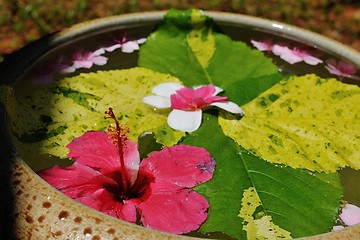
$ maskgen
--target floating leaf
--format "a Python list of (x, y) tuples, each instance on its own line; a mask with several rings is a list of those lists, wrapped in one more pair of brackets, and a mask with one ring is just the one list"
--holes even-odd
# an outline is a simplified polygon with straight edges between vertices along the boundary
[(215, 31), (217, 28), (211, 19), (198, 10), (189, 10), (185, 11), (171, 10), (166, 15), (163, 23), (155, 32), (151, 34), (147, 41), (140, 50), (139, 66), (149, 68), (163, 73), (167, 73), (177, 77), (187, 86), (201, 85), (210, 83), (223, 88), (226, 92), (230, 84), (240, 81), (247, 81), (256, 77), (269, 75), (277, 73), (278, 69), (269, 58), (265, 57), (263, 53), (252, 49), (243, 42), (234, 41), (225, 35)]
[[(337, 216), (339, 208), (339, 202), (342, 196), (342, 190), (338, 173), (327, 174), (321, 173), (314, 174), (305, 170), (301, 170), (279, 165), (272, 164), (246, 151), (240, 147), (232, 140), (224, 135), (222, 129), (217, 123), (217, 117), (204, 113), (203, 124), (198, 130), (184, 138), (183, 143), (207, 148), (217, 163), (212, 180), (197, 187), (197, 191), (208, 199), (210, 206), (208, 219), (199, 230), (203, 233), (219, 231), (234, 237), (245, 239), (248, 233), (244, 229), (246, 219), (238, 217), (244, 192), (251, 187), (255, 189), (261, 201), (261, 206), (256, 207), (253, 219), (259, 219), (266, 216), (262, 221), (281, 232), (275, 225), (291, 233), (291, 237), (300, 237), (318, 234), (329, 231), (333, 225)], [(226, 150), (222, 151), (220, 149), (226, 146)]]
[(223, 115), (219, 119), (220, 124), (226, 134), (235, 140), (239, 145), (270, 162), (284, 164), (296, 168), (304, 168), (314, 171), (333, 172), (345, 166), (349, 166), (355, 169), (360, 169), (360, 104), (360, 88), (355, 85), (344, 84), (334, 79), (322, 79), (313, 74), (300, 77), (293, 77), (280, 83), (269, 89), (251, 102), (242, 106), (246, 114), (240, 121), (229, 115)]
[[(142, 68), (135, 68), (126, 70), (100, 71), (96, 73), (81, 74), (81, 75), (55, 82), (43, 89), (34, 92), (30, 95), (20, 100), (17, 113), (12, 113), (13, 117), (10, 121), (14, 123), (13, 131), (15, 136), (14, 141), (21, 155), (26, 157), (30, 165), (36, 169), (41, 168), (39, 157), (49, 154), (64, 158), (68, 152), (66, 145), (74, 138), (80, 136), (88, 130), (106, 130), (109, 123), (104, 117), (104, 112), (111, 106), (122, 124), (126, 124), (131, 129), (129, 137), (135, 141), (144, 132), (154, 132), (157, 141), (164, 145), (174, 145), (184, 134), (180, 132), (176, 132), (169, 128), (165, 129), (167, 115), (153, 109), (142, 103), (142, 98), (150, 94), (153, 86), (165, 82), (181, 82), (174, 77)], [(16, 118), (17, 114), (23, 117)]]
[(254, 187), (249, 187), (251, 188), (245, 190), (243, 195), (242, 202), (242, 207), (238, 216), (244, 218), (243, 224), (244, 224), (243, 228), (247, 233), (247, 239), (256, 239), (260, 238), (269, 239), (290, 239), (291, 237), (289, 232), (283, 229), (276, 225), (272, 221), (272, 217), (262, 212), (257, 213), (258, 219), (255, 219), (253, 215), (255, 214), (257, 207), (261, 206), (261, 200)]

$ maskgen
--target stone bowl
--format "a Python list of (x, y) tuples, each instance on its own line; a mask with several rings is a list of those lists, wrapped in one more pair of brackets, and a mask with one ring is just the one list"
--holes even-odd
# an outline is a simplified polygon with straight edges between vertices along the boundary
[[(191, 237), (174, 235), (156, 231), (122, 221), (114, 218), (83, 205), (66, 196), (52, 187), (38, 176), (16, 153), (7, 135), (5, 111), (2, 107), (1, 112), (2, 127), (0, 136), (1, 148), (1, 190), (2, 202), (0, 211), (1, 217), (1, 239), (94, 239), (187, 239)], [(144, 13), (129, 14), (98, 19), (78, 24), (53, 34), (44, 37), (28, 45), (5, 59), (0, 66), (1, 82), (15, 86), (18, 82), (37, 61), (47, 54), (51, 54), (54, 49), (59, 46), (68, 46), (77, 41), (111, 31), (118, 30), (124, 30), (143, 37), (148, 36), (162, 19), (165, 12), (150, 12)], [(355, 66), (360, 67), (360, 53), (337, 42), (312, 32), (279, 22), (244, 15), (221, 12), (206, 12), (223, 30), (227, 34), (235, 39), (239, 37), (239, 28), (247, 29), (253, 34), (259, 36), (264, 33), (276, 35), (314, 47), (326, 53), (343, 59), (352, 62)], [(308, 239), (358, 239), (360, 235), (360, 224), (340, 230), (307, 238)], [(291, 72), (302, 72), (307, 70), (288, 67)], [(133, 58), (128, 61), (135, 61)]]

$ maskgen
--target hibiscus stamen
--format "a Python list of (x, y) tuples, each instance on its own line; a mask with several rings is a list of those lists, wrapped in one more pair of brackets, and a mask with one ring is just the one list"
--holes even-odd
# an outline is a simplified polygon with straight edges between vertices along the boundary
[(129, 132), (128, 128), (124, 128), (119, 122), (116, 117), (111, 107), (109, 107), (108, 111), (105, 111), (105, 119), (106, 119), (110, 118), (114, 120), (115, 124), (115, 126), (111, 126), (111, 124), (108, 128), (108, 132), (110, 135), (112, 139), (112, 143), (118, 148), (120, 163), (120, 167), (121, 177), (123, 192), (124, 196), (127, 196), (130, 187), (130, 182), (127, 176), (126, 172), (126, 168), (124, 158), (124, 154), (126, 146), (127, 140), (128, 142), (127, 133)]

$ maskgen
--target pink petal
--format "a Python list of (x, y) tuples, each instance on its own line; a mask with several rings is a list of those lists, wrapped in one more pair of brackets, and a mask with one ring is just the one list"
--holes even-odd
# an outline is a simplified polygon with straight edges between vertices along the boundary
[(202, 110), (190, 111), (185, 111), (181, 110), (173, 109), (168, 116), (167, 121), (168, 125), (173, 129), (185, 132), (192, 132), (196, 130), (200, 127), (202, 119)]
[(135, 50), (139, 50), (139, 44), (135, 41), (129, 41), (125, 43), (122, 46), (122, 52), (127, 53), (131, 53), (135, 51)]
[(234, 114), (239, 114), (243, 116), (244, 115), (245, 115), (244, 111), (236, 104), (232, 102), (228, 101), (229, 102), (217, 102), (210, 104), (213, 106), (215, 106), (225, 110)]
[(110, 193), (104, 189), (99, 189), (98, 191), (90, 195), (85, 196), (77, 199), (76, 200), (90, 207), (114, 217), (133, 223), (137, 222), (136, 221), (136, 209), (135, 202), (131, 201), (126, 201), (124, 203), (114, 200), (114, 195)]
[(105, 183), (117, 184), (113, 180), (104, 176), (99, 172), (89, 167), (75, 162), (75, 163), (68, 167), (64, 168), (58, 166), (54, 166), (48, 169), (37, 172), (39, 176), (51, 185), (65, 194), (70, 197), (74, 198), (83, 197), (81, 196), (91, 195), (103, 186), (104, 182)]
[[(119, 154), (118, 149), (112, 142), (110, 137), (108, 133), (99, 131), (88, 131), (82, 137), (76, 138), (67, 146), (70, 150), (68, 157), (75, 159), (76, 162), (81, 164), (86, 165), (99, 171), (103, 174), (107, 174), (119, 169), (120, 165)], [(136, 144), (129, 140), (126, 148), (124, 153), (124, 157), (125, 163), (128, 168), (129, 172), (128, 173), (132, 180), (134, 179), (137, 172), (140, 159)]]
[(95, 56), (97, 57), (93, 57), (92, 60), (95, 65), (99, 65), (101, 66), (106, 64), (108, 60), (109, 59), (103, 56)]
[(93, 62), (89, 60), (75, 60), (73, 65), (76, 69), (81, 68), (86, 68), (88, 69), (92, 67), (93, 66)]
[(165, 147), (163, 150), (150, 154), (149, 157), (143, 160), (140, 165), (140, 169), (143, 171), (147, 171), (153, 173), (156, 184), (168, 183), (176, 185), (180, 187), (185, 187), (190, 188), (207, 181), (212, 177), (215, 166), (215, 162), (208, 151), (206, 149), (198, 147), (185, 145), (176, 145), (172, 147)]
[(171, 107), (171, 103), (169, 98), (167, 97), (151, 95), (152, 96), (145, 96), (143, 99), (143, 101), (144, 103), (159, 109), (169, 108)]
[(104, 50), (108, 52), (112, 52), (117, 49), (121, 48), (121, 44), (117, 43), (110, 46), (106, 47), (104, 47)]
[(271, 51), (273, 46), (272, 40), (270, 39), (266, 39), (262, 41), (251, 40), (251, 42), (258, 50), (263, 51)]
[(303, 58), (304, 62), (310, 65), (316, 65), (323, 62), (322, 60), (313, 56), (307, 56)]
[(346, 204), (344, 208), (342, 210), (341, 214), (339, 215), (341, 220), (347, 225), (350, 226), (360, 223), (360, 208), (354, 205), (350, 204)]
[(110, 141), (110, 136), (107, 132), (95, 131), (88, 131), (83, 135), (75, 139), (69, 144), (67, 146), (70, 150), (68, 157), (75, 159), (77, 163), (89, 166), (100, 171), (114, 171), (114, 169), (118, 169), (120, 166), (119, 155), (118, 150), (114, 144)]
[(89, 54), (94, 57), (95, 56), (99, 56), (105, 53), (105, 52), (104, 48), (100, 48), (98, 49), (91, 53), (92, 52), (88, 52), (92, 54)]
[(141, 217), (141, 221), (145, 227), (149, 227), (153, 229), (174, 234), (181, 234), (196, 230), (207, 218), (207, 210), (209, 205), (205, 198), (193, 191), (185, 189), (172, 192), (166, 189), (164, 191), (154, 190), (150, 198), (139, 206)]

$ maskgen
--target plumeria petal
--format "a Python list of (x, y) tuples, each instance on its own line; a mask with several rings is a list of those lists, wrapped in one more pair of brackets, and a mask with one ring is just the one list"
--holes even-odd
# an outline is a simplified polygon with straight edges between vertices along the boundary
[(120, 43), (116, 43), (114, 44), (103, 48), (103, 49), (108, 52), (112, 52), (117, 49), (121, 48), (122, 45)]
[(162, 191), (158, 189), (152, 189), (153, 193), (147, 201), (140, 204), (139, 208), (141, 211), (141, 221), (145, 226), (156, 230), (168, 232), (174, 234), (180, 234), (196, 230), (206, 220), (207, 216), (208, 203), (204, 197), (197, 193), (191, 190), (184, 189), (173, 192), (166, 190)]
[(152, 92), (157, 95), (170, 98), (171, 95), (176, 93), (176, 91), (182, 88), (184, 88), (185, 87), (180, 84), (172, 82), (167, 82), (169, 83), (163, 83), (158, 85), (153, 88), (152, 87)]
[(360, 223), (360, 208), (352, 204), (346, 204), (345, 207), (344, 206), (340, 215), (339, 215), (341, 220), (347, 225), (350, 226)]
[(92, 62), (96, 65), (100, 65), (101, 66), (106, 64), (108, 60), (109, 59), (103, 56), (96, 56), (92, 58)]
[(350, 77), (355, 77), (357, 80), (357, 76), (354, 76), (355, 72), (356, 74), (357, 69), (354, 65), (348, 62), (341, 60), (338, 62), (334, 59), (329, 59), (326, 61), (326, 65), (325, 68), (332, 74), (339, 76)]
[(141, 169), (145, 171), (152, 172), (155, 179), (155, 184), (160, 185), (166, 183), (174, 184), (182, 188), (190, 188), (207, 181), (212, 177), (215, 166), (215, 162), (208, 151), (202, 148), (185, 145), (178, 145), (171, 147), (165, 147), (163, 150), (150, 154), (148, 158), (144, 159), (141, 163)]
[(76, 69), (83, 68), (89, 69), (90, 68), (93, 66), (93, 62), (89, 60), (75, 60), (73, 64), (73, 65)]
[(131, 53), (135, 51), (135, 50), (139, 50), (139, 43), (138, 45), (137, 41), (128, 41), (121, 45), (122, 52), (127, 53)]
[(315, 65), (319, 64), (323, 62), (322, 60), (313, 56), (305, 56), (303, 59), (305, 63), (309, 64), (310, 65)]
[(335, 225), (337, 226), (333, 226), (332, 231), (336, 231), (344, 228), (344, 227), (340, 225)]
[(161, 96), (158, 96), (153, 95), (149, 96), (145, 96), (143, 99), (143, 101), (144, 103), (159, 109), (169, 108), (171, 107), (171, 103), (169, 98)]
[(263, 51), (271, 51), (273, 47), (273, 43), (271, 39), (266, 39), (261, 41), (257, 41), (252, 39), (251, 42), (258, 50)]
[(185, 111), (181, 110), (173, 109), (170, 113), (168, 117), (167, 122), (171, 128), (185, 132), (192, 132), (196, 130), (200, 127), (202, 119), (202, 110), (190, 111)]
[(225, 110), (234, 114), (239, 114), (243, 116), (245, 114), (241, 107), (240, 107), (235, 103), (229, 101), (227, 102), (215, 102), (210, 105), (215, 106)]

